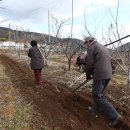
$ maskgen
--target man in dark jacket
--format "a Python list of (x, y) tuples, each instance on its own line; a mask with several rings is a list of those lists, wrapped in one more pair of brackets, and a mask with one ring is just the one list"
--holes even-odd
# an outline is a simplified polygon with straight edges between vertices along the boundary
[(32, 39), (31, 43), (30, 43), (32, 47), (29, 49), (28, 54), (28, 55), (31, 59), (31, 63), (30, 66), (31, 64), (31, 69), (34, 70), (34, 75), (36, 80), (37, 86), (38, 87), (43, 87), (43, 83), (41, 75), (41, 72), (44, 64), (43, 59), (43, 57), (38, 47), (37, 46), (37, 41), (33, 40)]
[(112, 74), (112, 70), (111, 61), (109, 54), (109, 53), (106, 47), (98, 43), (94, 38), (90, 36), (91, 37), (86, 37), (85, 40), (84, 44), (85, 46), (88, 50), (86, 58), (86, 73), (87, 79), (89, 79), (93, 78), (93, 84), (92, 93), (94, 102), (94, 106), (93, 107), (89, 107), (89, 109), (95, 117), (99, 112), (99, 111), (103, 111), (108, 117), (110, 120), (109, 126), (115, 126), (120, 122), (121, 118), (121, 116), (116, 110), (113, 106), (106, 98), (103, 94), (103, 92), (111, 78)]

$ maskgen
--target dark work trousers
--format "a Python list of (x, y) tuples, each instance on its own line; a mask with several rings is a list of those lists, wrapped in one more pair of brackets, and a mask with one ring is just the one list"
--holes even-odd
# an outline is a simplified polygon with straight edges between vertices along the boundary
[(41, 73), (42, 69), (34, 69), (34, 74), (36, 81), (37, 85), (42, 85), (43, 81), (42, 80)]
[(92, 93), (94, 101), (93, 112), (94, 110), (95, 114), (99, 112), (99, 111), (103, 111), (107, 116), (110, 120), (116, 118), (118, 115), (118, 113), (111, 103), (109, 102), (103, 94), (103, 92), (110, 80), (111, 79), (105, 79), (101, 80), (93, 80), (93, 88)]

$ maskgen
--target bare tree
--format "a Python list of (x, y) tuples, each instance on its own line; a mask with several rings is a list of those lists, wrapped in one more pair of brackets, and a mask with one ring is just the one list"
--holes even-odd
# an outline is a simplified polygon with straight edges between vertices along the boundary
[[(130, 86), (130, 65), (129, 60), (130, 62), (129, 55), (129, 48), (127, 48), (123, 47), (123, 45), (122, 40), (118, 40), (117, 44), (118, 43), (116, 47), (113, 43), (113, 45), (115, 49), (114, 48), (114, 53), (112, 54), (114, 58), (117, 63), (126, 74), (128, 77), (128, 86)], [(118, 22), (119, 8), (119, 0), (118, 0), (117, 11), (115, 20), (113, 15), (110, 9), (109, 11), (114, 22), (115, 23), (111, 25), (113, 25), (112, 27), (112, 31), (113, 35), (117, 41), (117, 39), (121, 39), (121, 38), (124, 32), (122, 34), (122, 27), (120, 31), (119, 30)], [(121, 63), (120, 63), (115, 59), (120, 59)], [(129, 57), (126, 57), (126, 53), (128, 56)], [(111, 39), (110, 37), (109, 39)], [(111, 40), (110, 41), (111, 43)]]
[[(66, 25), (64, 24), (67, 24), (68, 20), (61, 20), (61, 22), (58, 22), (58, 21), (54, 16), (53, 19), (55, 27), (56, 33), (55, 32), (56, 37), (59, 42), (61, 48), (62, 54), (64, 54), (66, 56), (68, 63), (68, 70), (72, 69), (71, 68), (71, 61), (73, 57), (76, 53), (77, 52), (78, 52), (80, 47), (80, 43), (76, 43), (76, 40), (78, 39), (73, 40), (75, 39), (69, 38), (61, 39), (60, 36), (60, 32), (62, 27)], [(72, 35), (71, 33), (71, 35), (70, 38)]]
[(65, 42), (60, 43), (64, 54), (65, 54), (66, 57), (68, 62), (68, 70), (72, 69), (71, 68), (71, 61), (73, 57), (79, 50), (81, 46), (80, 47), (80, 43), (76, 44), (75, 41), (77, 40), (73, 41), (72, 40), (72, 39), (67, 38), (69, 39)]
[[(7, 8), (3, 7), (0, 6), (0, 10), (1, 9), (7, 10)], [(0, 2), (2, 1), (4, 0), (0, 0)], [(2, 4), (1, 2), (0, 4)]]
[[(52, 49), (53, 49), (54, 44), (53, 43), (49, 44), (47, 44), (47, 41), (44, 35), (45, 34), (43, 34), (40, 41), (41, 41), (41, 45), (40, 46), (42, 50), (42, 52), (45, 58), (47, 59), (50, 54)], [(50, 41), (49, 40), (49, 42), (50, 42)], [(43, 45), (43, 43), (44, 43), (44, 44)]]
[[(111, 22), (109, 27), (108, 28), (107, 36), (105, 38), (104, 33), (102, 28), (102, 41), (106, 43), (107, 46), (109, 46), (108, 41), (113, 44), (111, 44), (112, 51), (111, 56), (114, 60), (125, 73), (128, 77), (128, 82), (130, 82), (130, 62), (127, 61), (130, 61), (129, 54), (129, 49), (130, 51), (129, 47), (127, 50), (125, 47), (123, 47), (122, 39), (121, 39), (123, 36), (125, 29), (121, 28), (119, 28), (118, 18), (119, 16), (119, 9), (120, 5), (119, 0), (118, 1), (116, 12), (116, 16), (114, 17), (110, 9), (109, 8), (109, 12), (111, 16), (113, 21)], [(91, 34), (87, 27), (86, 22), (86, 17), (84, 12), (85, 26), (85, 31), (87, 31), (87, 34), (90, 35), (91, 35)], [(115, 41), (114, 43), (111, 41), (116, 40), (116, 44), (115, 46)], [(128, 57), (126, 61), (126, 53)], [(128, 36), (124, 37), (127, 38), (127, 37)]]
[(60, 30), (68, 20), (61, 20), (60, 25), (57, 19), (53, 16), (51, 16), (53, 21), (54, 25), (52, 25), (52, 29), (55, 36), (56, 37), (52, 37), (49, 44), (48, 45), (48, 40), (46, 39), (44, 33), (42, 36), (40, 40), (41, 42), (41, 46), (40, 46), (42, 50), (43, 54), (45, 57), (47, 59), (51, 52), (54, 46), (58, 44), (60, 41), (61, 40), (60, 35)]
[[(129, 83), (130, 85), (130, 65), (129, 60), (130, 62), (129, 57), (129, 48), (124, 47), (123, 42), (122, 44), (122, 40), (129, 37), (130, 35), (128, 35), (124, 37), (123, 37), (125, 29), (124, 30), (123, 25), (120, 29), (119, 26), (118, 19), (119, 13), (119, 9), (120, 5), (119, 0), (118, 1), (118, 3), (116, 12), (116, 16), (114, 17), (110, 9), (109, 8), (109, 12), (112, 18), (113, 22), (111, 23), (109, 28), (108, 29), (108, 37), (107, 35), (108, 39), (106, 41), (110, 40), (109, 41), (110, 43), (105, 45), (108, 45), (106, 46), (113, 45), (110, 47), (112, 47), (111, 56), (114, 60), (125, 73), (128, 77), (128, 86), (130, 86)], [(112, 39), (116, 40), (116, 42), (112, 42), (113, 41)], [(116, 43), (116, 46), (115, 44)]]

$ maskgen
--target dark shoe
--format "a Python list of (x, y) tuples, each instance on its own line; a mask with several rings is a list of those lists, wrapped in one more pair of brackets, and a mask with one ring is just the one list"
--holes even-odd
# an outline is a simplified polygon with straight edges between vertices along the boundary
[(120, 122), (122, 118), (120, 114), (115, 118), (113, 119), (112, 120), (109, 124), (110, 128), (111, 127), (117, 126)]
[(99, 117), (98, 113), (94, 111), (92, 107), (88, 107), (88, 111), (91, 112), (94, 117), (97, 118)]

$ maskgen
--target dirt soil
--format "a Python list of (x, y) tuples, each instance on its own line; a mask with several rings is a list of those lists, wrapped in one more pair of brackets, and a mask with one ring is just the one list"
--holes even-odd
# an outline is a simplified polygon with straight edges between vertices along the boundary
[[(86, 108), (92, 104), (92, 99), (91, 94), (86, 93), (85, 91), (81, 91), (74, 94), (68, 90), (63, 87), (65, 86), (63, 86), (57, 82), (52, 80), (48, 77), (44, 75), (44, 88), (42, 89), (35, 88), (34, 77), (32, 71), (31, 71), (27, 68), (14, 60), (11, 59), (5, 55), (1, 54), (0, 56), (0, 60), (2, 64), (3, 64), (5, 68), (5, 72), (8, 77), (10, 77), (11, 81), (15, 87), (13, 88), (18, 89), (19, 89), (20, 93), (25, 99), (27, 101), (32, 103), (36, 112), (40, 113), (36, 120), (31, 119), (33, 123), (31, 127), (30, 125), (30, 130), (33, 130), (33, 125), (37, 126), (37, 130), (130, 130), (130, 110), (121, 106), (117, 103), (113, 102), (114, 105), (122, 115), (123, 119), (118, 126), (114, 128), (110, 128), (108, 125), (108, 120), (103, 113), (97, 118), (93, 117), (89, 111)], [(48, 127), (48, 129), (46, 129), (39, 126), (44, 125)], [(110, 87), (113, 88), (113, 86)]]

